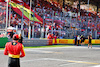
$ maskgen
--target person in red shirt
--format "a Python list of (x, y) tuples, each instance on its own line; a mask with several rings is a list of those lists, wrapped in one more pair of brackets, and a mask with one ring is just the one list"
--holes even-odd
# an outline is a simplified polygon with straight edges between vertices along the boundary
[(53, 41), (51, 33), (49, 33), (47, 37), (48, 41), (48, 45), (52, 45), (52, 41)]
[(54, 37), (54, 44), (57, 45), (57, 34), (55, 34)]
[(48, 33), (47, 38), (47, 39), (51, 39), (52, 38), (51, 33)]
[(52, 35), (51, 33), (51, 39), (55, 38), (54, 37), (53, 33)]
[[(8, 55), (9, 57), (8, 63), (8, 67), (20, 67), (20, 56), (21, 58), (25, 56), (24, 48), (23, 44), (22, 44), (18, 42), (19, 38), (19, 35), (18, 34), (14, 34), (13, 37), (13, 41), (11, 42), (7, 42), (5, 46), (4, 53), (4, 55)], [(20, 55), (20, 53), (21, 53), (21, 54)]]

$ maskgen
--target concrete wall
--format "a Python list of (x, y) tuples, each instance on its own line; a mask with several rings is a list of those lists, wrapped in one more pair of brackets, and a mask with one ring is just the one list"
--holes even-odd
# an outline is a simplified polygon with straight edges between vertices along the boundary
[(46, 39), (31, 39), (33, 40), (28, 39), (24, 39), (23, 41), (23, 45), (26, 46), (44, 46), (48, 45), (48, 40)]
[[(52, 40), (45, 39), (41, 39), (37, 38), (39, 39), (24, 39), (23, 41), (23, 45), (26, 46), (45, 46), (55, 44), (69, 44), (67, 45), (71, 44), (74, 44), (74, 39), (57, 39), (56, 41), (53, 39), (54, 40), (50, 39)], [(100, 40), (98, 39), (93, 39), (92, 42), (92, 44), (95, 44), (96, 46), (96, 44), (100, 45)], [(86, 39), (85, 42), (85, 44), (88, 44), (88, 39)], [(12, 41), (12, 39), (8, 39), (8, 41)]]

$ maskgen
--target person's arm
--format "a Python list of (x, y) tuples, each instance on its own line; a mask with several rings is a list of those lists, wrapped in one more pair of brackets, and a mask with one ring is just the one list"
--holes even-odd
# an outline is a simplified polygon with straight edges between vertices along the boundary
[(21, 53), (20, 57), (24, 57), (25, 55), (24, 46), (22, 45)]
[(91, 38), (92, 40), (92, 35)]
[(8, 55), (7, 45), (6, 44), (4, 51), (4, 55)]

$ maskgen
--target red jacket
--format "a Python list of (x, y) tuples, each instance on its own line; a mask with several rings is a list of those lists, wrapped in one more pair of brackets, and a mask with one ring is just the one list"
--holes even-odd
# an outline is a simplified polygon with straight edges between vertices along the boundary
[(52, 37), (53, 36), (49, 35), (48, 34), (47, 39), (51, 39)]
[[(6, 42), (4, 53), (4, 55), (9, 55), (9, 57), (16, 58), (24, 57), (25, 55), (24, 48), (23, 50), (24, 47), (21, 43), (17, 42), (8, 42), (7, 44)], [(20, 54), (21, 51), (21, 56)]]

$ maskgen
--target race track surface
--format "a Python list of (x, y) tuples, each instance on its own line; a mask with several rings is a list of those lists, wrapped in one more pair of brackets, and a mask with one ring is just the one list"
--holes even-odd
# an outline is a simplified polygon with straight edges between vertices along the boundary
[[(25, 57), (20, 59), (20, 61), (21, 67), (100, 67), (100, 47), (96, 47), (90, 48), (88, 50), (87, 46), (73, 46), (69, 47), (63, 47), (47, 48), (37, 48), (25, 49), (26, 55)], [(8, 56), (3, 55), (3, 51), (5, 50), (0, 50), (0, 67), (7, 67), (8, 61)]]

